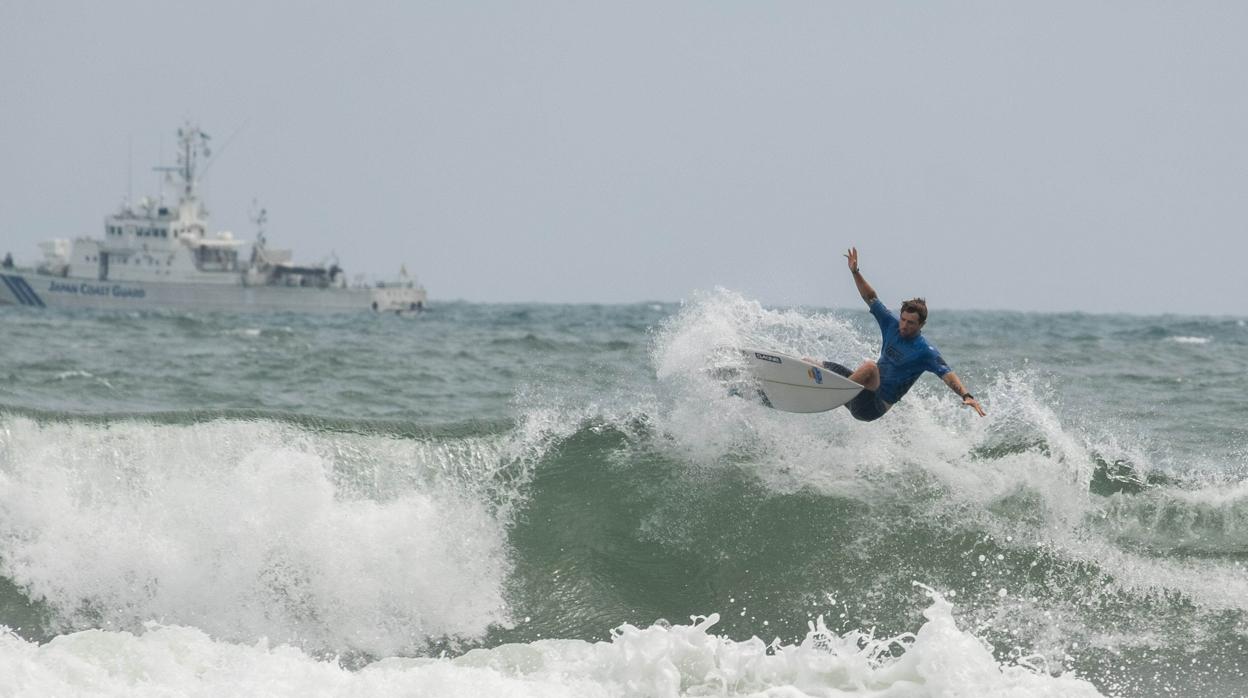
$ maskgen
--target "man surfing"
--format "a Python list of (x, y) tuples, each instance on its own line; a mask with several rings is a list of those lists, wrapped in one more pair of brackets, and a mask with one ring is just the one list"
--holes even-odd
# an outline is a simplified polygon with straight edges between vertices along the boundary
[(846, 405), (854, 418), (861, 421), (873, 421), (884, 415), (911, 387), (920, 375), (926, 371), (934, 373), (969, 406), (982, 417), (986, 413), (974, 396), (968, 392), (937, 350), (920, 334), (927, 317), (927, 307), (923, 298), (915, 298), (902, 303), (899, 317), (893, 315), (879, 299), (876, 293), (860, 272), (857, 248), (851, 248), (845, 255), (858, 291), (880, 326), (882, 337), (881, 353), (877, 361), (866, 360), (854, 371), (833, 362), (823, 362), (823, 366), (863, 386), (864, 390)]

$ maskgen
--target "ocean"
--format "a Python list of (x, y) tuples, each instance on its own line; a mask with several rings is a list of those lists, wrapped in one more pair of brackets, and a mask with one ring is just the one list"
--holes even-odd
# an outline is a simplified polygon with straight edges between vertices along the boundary
[(731, 346), (756, 346), (853, 365), (878, 353), (879, 333), (865, 308), (771, 308), (733, 291), (717, 288), (678, 304), (576, 305), (443, 303), (420, 317), (66, 312), (0, 307), (0, 626), (0, 695), (862, 696), (1248, 696), (1248, 326), (1239, 318), (950, 311), (934, 306), (925, 332), (989, 413), (981, 419), (930, 375), (877, 423), (857, 423), (843, 410), (811, 415), (782, 413), (728, 393), (708, 368), (732, 361)]

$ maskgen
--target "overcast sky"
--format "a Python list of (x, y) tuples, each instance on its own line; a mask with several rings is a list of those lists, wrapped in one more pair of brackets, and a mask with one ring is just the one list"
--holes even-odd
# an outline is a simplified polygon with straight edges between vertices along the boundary
[(217, 152), (203, 187), (216, 226), (253, 239), (248, 213), (254, 197), (268, 210), (270, 245), (294, 248), (299, 261), (319, 261), (334, 251), (347, 271), (393, 277), (402, 262), (426, 284), (433, 300), (616, 302), (682, 299), (698, 288), (728, 287), (768, 304), (854, 306), (858, 301), (841, 253), (857, 244), (864, 272), (886, 301), (926, 294), (932, 307), (1248, 314), (1248, 2), (1126, 2), (473, 2), (314, 3), (0, 0), (0, 250), (32, 263), (44, 238), (101, 235), (103, 220), (128, 193), (155, 193), (153, 165), (171, 161), (176, 130), (188, 118), (212, 135)]

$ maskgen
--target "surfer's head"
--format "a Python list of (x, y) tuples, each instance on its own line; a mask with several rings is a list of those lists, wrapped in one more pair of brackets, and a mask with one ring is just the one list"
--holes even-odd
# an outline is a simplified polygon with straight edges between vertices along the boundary
[(902, 303), (899, 321), (899, 334), (904, 338), (911, 338), (918, 335), (927, 318), (927, 307), (924, 298), (913, 298)]

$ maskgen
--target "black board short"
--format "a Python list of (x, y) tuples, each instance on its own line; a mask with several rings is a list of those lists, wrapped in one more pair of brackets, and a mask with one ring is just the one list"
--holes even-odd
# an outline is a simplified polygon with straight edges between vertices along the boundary
[(890, 405), (879, 398), (876, 392), (864, 389), (846, 405), (853, 417), (860, 421), (873, 421), (883, 416), (888, 410)]
[[(864, 389), (846, 405), (852, 416), (859, 421), (873, 421), (884, 415), (891, 406), (879, 398), (876, 392)], [(830, 361), (823, 361), (823, 366), (827, 369), (848, 378), (852, 373), (846, 366)]]

